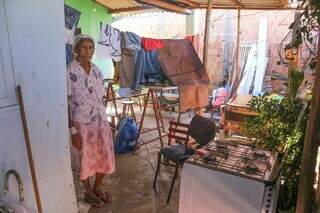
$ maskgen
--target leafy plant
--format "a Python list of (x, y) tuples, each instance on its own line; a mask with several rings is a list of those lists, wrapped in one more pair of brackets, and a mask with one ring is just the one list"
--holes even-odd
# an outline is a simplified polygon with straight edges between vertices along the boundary
[[(306, 109), (302, 100), (289, 95), (288, 98), (279, 99), (271, 98), (267, 94), (261, 97), (254, 97), (249, 103), (249, 107), (260, 114), (256, 117), (252, 117), (245, 120), (244, 125), (244, 132), (246, 136), (256, 138), (254, 145), (274, 151), (282, 153), (287, 152), (284, 161), (282, 172), (282, 183), (278, 205), (278, 210), (291, 210), (295, 205), (297, 196), (299, 179), (299, 172), (302, 153), (303, 144), (302, 142), (307, 119)], [(303, 114), (301, 124), (297, 125), (301, 111)], [(292, 90), (294, 94), (297, 91)]]
[[(320, 28), (320, 0), (303, 0), (299, 8), (301, 12), (292, 24), (290, 25), (288, 34), (284, 38), (279, 45), (278, 52), (282, 64), (289, 65), (288, 97), (281, 101), (279, 108), (285, 107), (283, 113), (294, 113), (292, 107), (296, 107), (301, 112), (287, 117), (288, 126), (283, 123), (283, 117), (279, 113), (275, 123), (271, 125), (272, 127), (277, 125), (281, 128), (277, 131), (267, 126), (266, 128), (271, 129), (268, 137), (265, 137), (265, 141), (271, 145), (264, 145), (273, 149), (286, 148), (287, 154), (284, 164), (283, 171), (283, 176), (284, 180), (280, 190), (280, 197), (278, 205), (278, 213), (285, 213), (294, 212), (298, 190), (299, 176), (300, 166), (302, 157), (303, 141), (307, 119), (308, 111), (307, 97), (302, 105), (302, 100), (297, 98), (297, 91), (303, 79), (304, 72), (308, 67), (312, 72), (316, 68), (317, 46), (319, 38)], [(292, 62), (285, 61), (283, 55), (287, 52), (297, 52), (303, 44), (309, 50), (309, 54), (299, 72), (294, 65), (294, 57), (288, 58)], [(268, 105), (268, 100), (258, 100), (262, 103), (258, 106), (254, 104), (253, 107)], [(248, 129), (252, 125), (252, 121), (248, 121), (246, 125)], [(269, 109), (261, 106), (260, 110), (264, 111)], [(267, 115), (258, 119), (267, 119)], [(258, 134), (260, 130), (255, 130)], [(270, 136), (273, 132), (275, 136)], [(283, 139), (283, 144), (279, 141)], [(289, 103), (288, 106), (285, 102)]]
[(288, 33), (280, 43), (278, 47), (278, 52), (280, 59), (282, 63), (288, 65), (288, 62), (284, 60), (284, 57), (283, 57), (285, 50), (292, 49), (298, 50), (303, 44), (309, 51), (309, 55), (302, 67), (301, 70), (303, 73), (308, 66), (312, 70), (315, 68), (317, 51), (317, 44), (319, 35), (320, 17), (320, 0), (303, 0), (299, 8), (301, 12), (296, 18), (294, 22), (290, 25)]
[(248, 104), (250, 109), (258, 113), (258, 117), (251, 117), (246, 119), (244, 123), (244, 132), (247, 137), (256, 138), (253, 144), (259, 147), (268, 149), (275, 152), (279, 152), (283, 154), (282, 182), (278, 205), (278, 212), (291, 212), (294, 210), (298, 191), (300, 164), (301, 163), (304, 133), (307, 121), (308, 113), (308, 102), (297, 97), (298, 91), (304, 77), (303, 73), (293, 67), (289, 68), (289, 75), (288, 92), (287, 97), (279, 98), (273, 97), (268, 93), (261, 97), (254, 97)]

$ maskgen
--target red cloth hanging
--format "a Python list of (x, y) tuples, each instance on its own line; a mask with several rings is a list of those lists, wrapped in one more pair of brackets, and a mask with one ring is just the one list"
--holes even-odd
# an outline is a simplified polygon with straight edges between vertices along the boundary
[(150, 51), (162, 48), (164, 47), (164, 43), (162, 39), (158, 39), (146, 38), (142, 37), (141, 40), (142, 45), (143, 47), (146, 51)]
[(197, 35), (191, 35), (185, 36), (185, 39), (191, 42), (197, 52), (199, 56), (201, 55), (200, 46), (200, 38), (199, 34), (195, 34)]
[(192, 44), (194, 40), (194, 38), (196, 36), (192, 35), (187, 35), (189, 36), (185, 36), (185, 39), (189, 40)]

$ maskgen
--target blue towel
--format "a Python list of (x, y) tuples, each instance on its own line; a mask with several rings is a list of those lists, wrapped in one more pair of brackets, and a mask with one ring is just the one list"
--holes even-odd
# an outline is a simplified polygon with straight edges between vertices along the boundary
[(142, 47), (141, 50), (137, 52), (135, 60), (134, 75), (134, 88), (132, 89), (137, 89), (139, 85), (140, 84), (148, 82), (148, 79), (155, 79), (159, 81), (164, 81), (166, 78), (162, 69), (158, 61), (158, 54), (159, 54), (157, 50), (149, 51), (145, 51)]

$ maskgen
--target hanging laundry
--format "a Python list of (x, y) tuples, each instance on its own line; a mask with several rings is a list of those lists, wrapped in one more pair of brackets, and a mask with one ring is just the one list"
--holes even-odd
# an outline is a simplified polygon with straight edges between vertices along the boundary
[(121, 40), (120, 31), (117, 29), (112, 27), (108, 24), (103, 24), (100, 31), (100, 35), (97, 47), (97, 54), (98, 58), (102, 59), (106, 59), (110, 58), (115, 61), (117, 62), (121, 60), (121, 49), (120, 44), (121, 46)]
[(164, 72), (171, 82), (177, 86), (181, 85), (203, 84), (208, 85), (209, 79), (206, 71), (197, 53), (192, 45), (189, 41), (182, 39), (184, 40), (164, 40), (165, 47), (159, 50), (159, 54), (158, 59), (161, 66)]
[(151, 78), (159, 82), (163, 82), (166, 78), (164, 73), (160, 65), (158, 60), (158, 56), (159, 54), (157, 50), (149, 51), (145, 51), (142, 47), (141, 49), (136, 55), (134, 73), (134, 85), (133, 89), (137, 89), (140, 83), (141, 84), (150, 82)]
[(121, 57), (121, 66), (120, 75), (120, 87), (123, 88), (129, 88), (133, 87), (134, 83), (134, 72), (135, 60), (135, 56), (133, 55), (128, 55), (124, 53), (123, 53)]
[(65, 20), (65, 39), (66, 59), (66, 64), (68, 64), (72, 61), (73, 57), (73, 53), (72, 48), (74, 38), (75, 30), (80, 19), (81, 12), (65, 4), (64, 6)]
[(74, 39), (74, 37), (76, 25), (71, 29), (65, 28), (65, 44), (68, 44), (73, 45)]
[(150, 51), (159, 49), (164, 47), (164, 43), (162, 39), (143, 38), (142, 36), (141, 41), (141, 43), (143, 47), (146, 51)]
[(77, 25), (80, 18), (81, 12), (65, 4), (64, 6), (65, 20), (65, 28), (72, 30), (70, 29), (72, 29)]
[(118, 93), (120, 97), (125, 98), (127, 99), (131, 97), (131, 88), (119, 88)]
[(130, 55), (135, 55), (135, 53), (141, 49), (141, 37), (134, 33), (130, 32), (122, 32), (121, 35), (122, 42), (121, 43), (121, 47), (125, 54)]
[(133, 33), (129, 32), (121, 32), (121, 61), (120, 82), (120, 87), (123, 88), (132, 88), (134, 85), (134, 77), (135, 57), (136, 53), (140, 50), (141, 50), (141, 38), (137, 35)]
[[(179, 87), (180, 95), (180, 109), (182, 112), (187, 110), (206, 105), (208, 101), (208, 89), (209, 79), (206, 71), (196, 51), (191, 43), (187, 40), (183, 39), (184, 40), (164, 40), (165, 47), (159, 50), (159, 54), (158, 59), (161, 66), (164, 72), (167, 77), (174, 85)], [(190, 94), (192, 94), (192, 98), (190, 98)]]
[(67, 65), (72, 62), (73, 58), (73, 54), (72, 45), (68, 44), (67, 43), (65, 49), (66, 47), (66, 61)]
[(181, 85), (183, 86), (179, 86), (180, 108), (181, 113), (182, 112), (186, 112), (187, 110), (192, 109), (199, 108), (204, 106), (207, 105), (209, 92), (208, 91), (208, 85)]
[(185, 36), (185, 39), (189, 40), (192, 44), (194, 37), (193, 35), (188, 35), (190, 36)]
[(187, 36), (184, 38), (188, 40), (191, 42), (199, 56), (200, 56), (200, 44), (199, 40), (200, 38), (198, 34), (197, 35), (193, 35)]
[(113, 81), (115, 84), (119, 84), (120, 80), (120, 74), (121, 66), (121, 62), (119, 62), (111, 61), (113, 62), (114, 70)]

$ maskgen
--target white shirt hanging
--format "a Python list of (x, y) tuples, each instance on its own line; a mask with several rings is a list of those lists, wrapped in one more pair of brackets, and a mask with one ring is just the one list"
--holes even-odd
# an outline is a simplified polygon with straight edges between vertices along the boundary
[(110, 58), (115, 61), (117, 62), (121, 60), (121, 45), (120, 47), (121, 40), (120, 31), (117, 29), (112, 27), (108, 24), (103, 24), (100, 31), (100, 36), (97, 47), (97, 55), (99, 59), (106, 59)]

